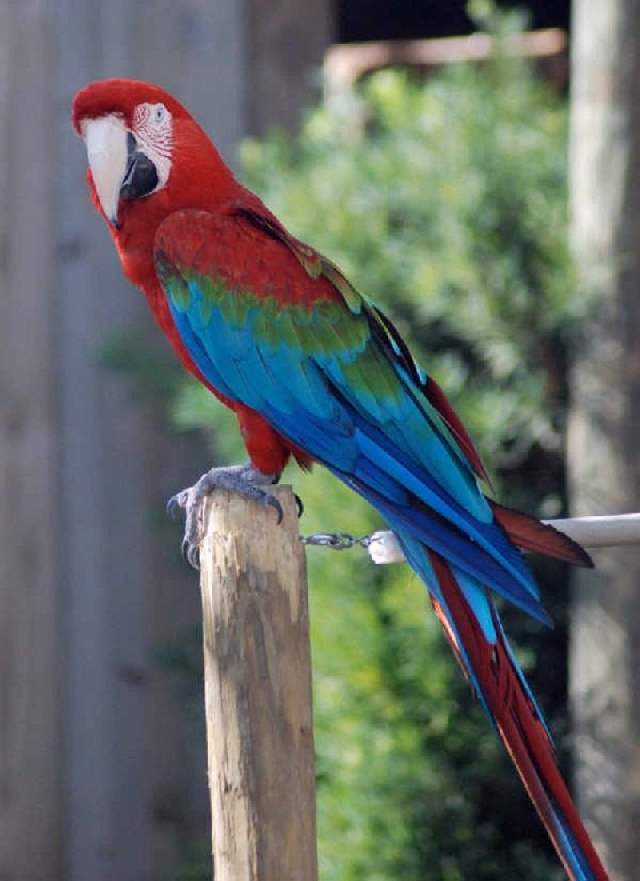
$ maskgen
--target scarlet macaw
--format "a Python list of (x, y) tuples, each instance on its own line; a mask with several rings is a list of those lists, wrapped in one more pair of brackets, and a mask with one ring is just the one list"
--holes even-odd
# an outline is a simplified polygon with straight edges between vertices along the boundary
[(539, 620), (550, 621), (520, 549), (533, 550), (577, 564), (591, 565), (585, 552), (566, 537), (485, 497), (477, 480), (487, 477), (469, 436), (434, 379), (421, 370), (391, 321), (369, 300), (356, 291), (329, 260), (292, 236), (257, 197), (238, 183), (203, 130), (177, 100), (155, 85), (120, 78), (91, 83), (75, 96), (72, 123), (85, 142), (89, 161), (88, 183), (94, 205), (107, 222), (126, 276), (144, 292), (154, 315), (185, 367), (236, 413), (250, 459), (248, 465), (212, 469), (174, 499), (186, 511), (185, 550), (193, 562), (201, 539), (203, 498), (221, 486), (278, 508), (278, 502), (268, 491), (292, 456), (303, 468), (318, 461), (379, 510), (397, 536), (411, 566), (423, 580), (453, 652), (510, 755), (571, 880), (603, 881), (607, 876), (557, 768), (549, 731), (507, 640), (489, 591), (496, 592)]

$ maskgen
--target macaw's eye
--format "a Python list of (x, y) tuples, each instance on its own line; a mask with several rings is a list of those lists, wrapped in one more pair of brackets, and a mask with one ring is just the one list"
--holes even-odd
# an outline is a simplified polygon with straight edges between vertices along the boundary
[(152, 106), (151, 111), (151, 117), (153, 122), (158, 125), (164, 123), (167, 117), (168, 112), (164, 104), (159, 103)]

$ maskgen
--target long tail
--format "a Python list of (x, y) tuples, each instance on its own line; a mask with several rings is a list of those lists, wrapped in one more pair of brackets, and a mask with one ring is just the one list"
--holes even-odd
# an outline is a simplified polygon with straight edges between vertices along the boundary
[(520, 776), (571, 881), (607, 881), (607, 874), (584, 827), (557, 766), (554, 749), (546, 723), (505, 636), (497, 611), (486, 589), (478, 582), (450, 564), (402, 530), (398, 536), (412, 566), (429, 586), (433, 606), (456, 657), (496, 729)]

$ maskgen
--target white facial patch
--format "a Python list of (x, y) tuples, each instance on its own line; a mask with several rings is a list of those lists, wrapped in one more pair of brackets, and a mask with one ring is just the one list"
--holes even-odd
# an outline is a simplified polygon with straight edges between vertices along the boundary
[(154, 164), (158, 178), (158, 183), (153, 192), (157, 192), (165, 186), (168, 180), (172, 164), (171, 158), (173, 141), (173, 119), (171, 113), (163, 103), (144, 103), (135, 108), (132, 121), (132, 130), (138, 142), (139, 147)]

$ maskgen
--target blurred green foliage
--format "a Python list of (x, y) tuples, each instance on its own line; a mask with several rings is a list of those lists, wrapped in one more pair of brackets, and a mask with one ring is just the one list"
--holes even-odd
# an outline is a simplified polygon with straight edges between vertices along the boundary
[[(500, 55), (483, 67), (456, 65), (421, 83), (398, 71), (377, 72), (357, 93), (342, 94), (309, 114), (298, 139), (277, 135), (243, 145), (245, 180), (295, 233), (334, 260), (354, 283), (392, 316), (424, 366), (441, 382), (477, 441), (503, 500), (537, 514), (560, 514), (564, 505), (563, 443), (568, 349), (583, 307), (575, 288), (566, 242), (566, 109), (563, 101), (540, 83), (523, 61)], [(309, 550), (318, 784), (319, 842), (322, 881), (487, 881), (516, 877), (528, 881), (562, 877), (544, 835), (512, 769), (453, 662), (419, 584), (404, 567), (373, 568), (362, 551), (343, 554)], [(508, 614), (509, 627), (529, 648), (522, 661), (529, 671), (536, 653), (540, 664), (530, 675), (558, 735), (565, 731), (565, 582), (563, 568), (549, 566), (538, 569), (550, 610), (560, 622), (555, 632), (545, 632), (519, 615)], [(287, 473), (307, 506), (301, 529), (367, 532), (380, 525), (375, 513), (319, 468), (313, 474)], [(217, 460), (237, 460), (244, 455), (232, 415), (213, 404), (205, 390), (186, 379), (173, 399), (172, 417), (178, 428), (213, 428)]]

